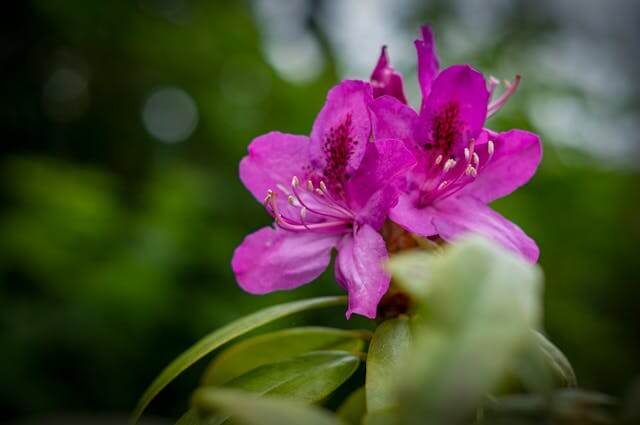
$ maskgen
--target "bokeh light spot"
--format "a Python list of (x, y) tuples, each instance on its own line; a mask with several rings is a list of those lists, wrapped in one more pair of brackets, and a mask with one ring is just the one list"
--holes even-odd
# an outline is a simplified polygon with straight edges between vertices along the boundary
[(199, 118), (197, 106), (191, 96), (181, 89), (174, 87), (164, 87), (156, 90), (149, 96), (145, 102), (142, 113), (142, 117), (144, 125), (147, 130), (152, 136), (160, 141), (168, 143), (174, 143), (182, 141), (190, 137), (197, 126)]

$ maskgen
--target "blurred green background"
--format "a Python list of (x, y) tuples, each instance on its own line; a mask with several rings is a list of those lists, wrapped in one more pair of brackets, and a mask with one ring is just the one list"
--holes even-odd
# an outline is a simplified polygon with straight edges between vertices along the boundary
[[(318, 282), (295, 291), (259, 297), (244, 294), (236, 285), (230, 269), (231, 252), (246, 234), (269, 223), (269, 218), (238, 181), (237, 165), (252, 137), (271, 130), (307, 134), (329, 88), (341, 78), (367, 79), (382, 44), (389, 44), (391, 59), (404, 74), (410, 99), (418, 104), (413, 41), (421, 23), (430, 22), (435, 28), (442, 65), (467, 62), (502, 79), (522, 73), (522, 89), (489, 125), (493, 129), (526, 128), (542, 134), (545, 152), (540, 171), (527, 186), (494, 206), (537, 239), (546, 276), (545, 319), (547, 333), (572, 361), (582, 386), (622, 395), (640, 373), (640, 199), (638, 95), (638, 2), (617, 1), (317, 1), (247, 1), (143, 0), (123, 2), (45, 1), (16, 2), (2, 18), (0, 116), (2, 144), (0, 198), (0, 422), (73, 414), (124, 415), (145, 387), (167, 362), (205, 333), (237, 317), (275, 302), (341, 292), (328, 273)], [(197, 370), (176, 381), (150, 409), (159, 416), (169, 416), (182, 410), (197, 377)], [(331, 320), (318, 313), (294, 319), (296, 323), (332, 324), (347, 327), (372, 326), (360, 318), (347, 323), (338, 309)]]

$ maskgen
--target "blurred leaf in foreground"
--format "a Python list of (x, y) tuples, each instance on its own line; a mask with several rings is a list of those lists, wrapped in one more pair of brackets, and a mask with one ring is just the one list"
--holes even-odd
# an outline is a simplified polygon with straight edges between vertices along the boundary
[[(531, 330), (539, 327), (541, 316), (541, 274), (538, 268), (484, 239), (472, 237), (451, 246), (441, 255), (435, 256), (418, 252), (408, 253), (390, 261), (390, 268), (398, 284), (413, 294), (418, 303), (416, 311), (422, 323), (416, 327), (415, 347), (404, 364), (399, 387), (399, 411), (403, 424), (423, 424), (427, 417), (430, 423), (445, 424), (459, 424), (473, 417), (484, 396), (495, 387), (518, 352), (531, 338)], [(404, 270), (407, 264), (429, 266), (429, 271), (422, 273)], [(416, 281), (415, 276), (425, 276), (422, 281)], [(415, 257), (409, 261), (404, 256)]]
[(244, 425), (342, 425), (341, 421), (329, 412), (317, 407), (305, 405), (291, 400), (278, 399), (269, 397), (261, 398), (254, 394), (233, 390), (228, 390), (205, 388), (197, 391), (194, 397), (194, 403), (208, 408), (215, 412), (223, 411), (224, 413), (232, 415), (237, 423)]

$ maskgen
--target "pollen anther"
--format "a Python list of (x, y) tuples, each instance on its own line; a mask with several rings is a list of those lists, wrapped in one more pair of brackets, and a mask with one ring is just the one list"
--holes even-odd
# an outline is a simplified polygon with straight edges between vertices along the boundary
[(445, 173), (447, 172), (454, 167), (455, 167), (456, 163), (457, 163), (455, 159), (450, 159), (446, 161), (444, 165), (443, 170)]

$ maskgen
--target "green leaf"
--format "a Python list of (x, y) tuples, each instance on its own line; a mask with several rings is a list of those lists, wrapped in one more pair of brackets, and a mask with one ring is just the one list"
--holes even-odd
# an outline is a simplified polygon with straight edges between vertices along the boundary
[(213, 360), (204, 375), (202, 381), (202, 385), (220, 385), (246, 372), (262, 365), (277, 362), (307, 352), (325, 350), (342, 350), (354, 353), (362, 351), (364, 347), (364, 339), (370, 339), (370, 333), (366, 331), (350, 331), (338, 329), (317, 327), (302, 327), (283, 330), (257, 336), (236, 344), (222, 352)]
[[(195, 409), (189, 409), (176, 423), (175, 425), (211, 425), (215, 422), (200, 417)], [(217, 422), (217, 417), (216, 420)]]
[(136, 423), (144, 410), (160, 391), (181, 373), (200, 359), (229, 341), (262, 325), (292, 314), (312, 309), (343, 305), (348, 301), (343, 295), (338, 297), (323, 297), (293, 302), (270, 307), (237, 320), (209, 334), (183, 353), (164, 369), (143, 394), (131, 416), (131, 423)]
[(365, 387), (363, 386), (351, 393), (338, 409), (337, 414), (340, 419), (344, 422), (351, 425), (361, 425), (363, 417), (365, 416), (367, 410), (366, 401), (366, 396)]
[[(540, 327), (541, 274), (538, 268), (493, 243), (477, 237), (472, 237), (448, 247), (442, 254), (432, 255), (422, 253), (404, 254), (415, 256), (410, 263), (416, 268), (421, 263), (430, 270), (412, 274), (402, 270), (407, 262), (401, 263), (391, 260), (391, 268), (397, 283), (406, 288), (411, 288), (419, 297), (418, 313), (420, 317), (414, 330), (416, 338), (411, 358), (406, 362), (399, 387), (400, 412), (406, 424), (423, 424), (425, 418), (440, 425), (459, 423), (472, 418), (486, 393), (492, 390), (503, 377), (522, 347), (530, 340), (530, 329)], [(408, 275), (423, 276), (421, 282), (407, 282)]]
[(398, 318), (383, 322), (376, 330), (370, 345), (367, 357), (366, 382), (366, 400), (369, 413), (386, 410), (396, 405), (397, 397), (395, 393), (398, 377), (398, 368), (406, 358), (410, 349), (412, 336), (408, 318)]
[(392, 274), (394, 283), (398, 284), (415, 300), (420, 301), (428, 298), (429, 286), (428, 282), (432, 281), (432, 274), (430, 264), (436, 257), (440, 251), (426, 253), (428, 252), (418, 250), (406, 251), (394, 255), (388, 263), (388, 267)]
[(557, 384), (566, 387), (577, 387), (577, 380), (573, 369), (570, 363), (564, 354), (550, 341), (542, 334), (537, 331), (533, 331), (535, 341), (537, 342), (537, 347), (542, 354), (545, 360), (545, 362)]
[(233, 390), (209, 387), (200, 389), (195, 393), (193, 402), (212, 412), (221, 411), (228, 415), (232, 415), (237, 422), (244, 425), (342, 425), (341, 421), (326, 410), (313, 406), (306, 405), (287, 399), (280, 399), (269, 397), (263, 398), (251, 393)]
[[(348, 379), (358, 368), (360, 361), (359, 357), (346, 352), (336, 351), (322, 351), (304, 354), (287, 360), (261, 366), (227, 383), (225, 387), (251, 392), (261, 395), (284, 396), (308, 403), (312, 403), (322, 400), (334, 391)], [(210, 423), (217, 424), (224, 422), (226, 417), (221, 416), (216, 420), (210, 418)], [(203, 407), (194, 402), (192, 407), (196, 410), (201, 412)]]
[(304, 354), (287, 360), (261, 366), (229, 382), (226, 386), (232, 388), (264, 394), (286, 396), (310, 403), (320, 401), (330, 394), (347, 380), (356, 370), (360, 363), (360, 358), (352, 354), (338, 351), (321, 351)]
[(528, 343), (523, 346), (501, 382), (494, 392), (497, 395), (508, 394), (522, 392), (547, 393), (558, 387), (572, 388), (577, 386), (576, 377), (569, 362), (561, 351), (557, 348), (544, 336), (539, 331), (531, 330)]

